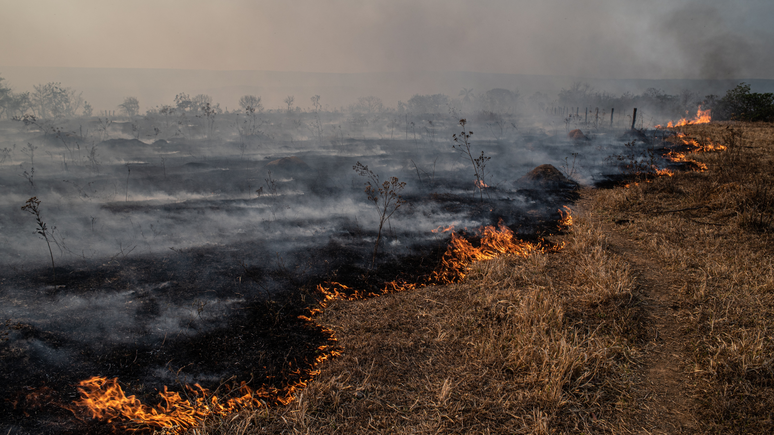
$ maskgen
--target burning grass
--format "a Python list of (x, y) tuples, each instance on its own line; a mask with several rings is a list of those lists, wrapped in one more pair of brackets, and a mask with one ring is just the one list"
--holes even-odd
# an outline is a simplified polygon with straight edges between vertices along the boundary
[(596, 197), (597, 206), (633, 238), (641, 241), (653, 255), (661, 258), (663, 267), (675, 272), (681, 279), (675, 285), (680, 289), (677, 295), (685, 352), (690, 358), (684, 362), (683, 371), (691, 374), (697, 386), (688, 390), (694, 404), (693, 411), (702, 423), (701, 433), (771, 433), (774, 428), (772, 413), (774, 405), (774, 267), (773, 263), (774, 199), (774, 125), (760, 124), (713, 124), (682, 127), (683, 140), (698, 146), (697, 151), (721, 151), (696, 153), (690, 156), (708, 169), (703, 172), (684, 172), (669, 178), (602, 193)]
[[(233, 417), (207, 420), (197, 433), (414, 433), (549, 433), (557, 430), (579, 432), (616, 431), (623, 423), (617, 410), (633, 400), (629, 394), (631, 357), (640, 332), (632, 276), (624, 263), (606, 251), (604, 235), (581, 219), (576, 219), (565, 249), (551, 254), (539, 249), (507, 252), (498, 257), (479, 248), (478, 255), (470, 255), (464, 283), (434, 286), (357, 301), (334, 298), (317, 320), (336, 332), (343, 354), (323, 367), (319, 376), (287, 407), (245, 412)], [(452, 243), (449, 251), (463, 248)]]

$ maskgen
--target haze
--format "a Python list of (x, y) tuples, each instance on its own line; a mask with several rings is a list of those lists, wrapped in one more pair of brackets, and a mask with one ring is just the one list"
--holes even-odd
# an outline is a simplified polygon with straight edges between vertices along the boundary
[(402, 1), (201, 1), (45, 1), (0, 1), (0, 66), (286, 71), (344, 73), (427, 71), (459, 71), (630, 79), (774, 79), (773, 60), (764, 47), (771, 47), (774, 39), (769, 20), (774, 14), (774, 3), (767, 0), (706, 1), (553, 0), (541, 1)]

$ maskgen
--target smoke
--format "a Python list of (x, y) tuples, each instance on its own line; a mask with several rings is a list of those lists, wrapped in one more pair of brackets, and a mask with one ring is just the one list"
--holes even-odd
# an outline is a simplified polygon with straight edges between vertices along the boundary
[(670, 47), (677, 51), (678, 57), (684, 76), (722, 80), (743, 78), (761, 74), (762, 59), (766, 58), (759, 49), (760, 47), (750, 35), (730, 27), (729, 18), (723, 15), (720, 10), (712, 5), (696, 2), (679, 8), (666, 15), (656, 30), (664, 34), (671, 42)]

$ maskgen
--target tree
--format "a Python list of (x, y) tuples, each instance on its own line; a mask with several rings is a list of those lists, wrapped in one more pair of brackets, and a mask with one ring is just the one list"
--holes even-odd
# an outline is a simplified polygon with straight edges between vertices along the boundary
[(194, 108), (194, 104), (191, 100), (190, 96), (185, 93), (180, 93), (175, 96), (174, 101), (178, 110), (182, 113), (186, 113)]
[(445, 111), (449, 101), (449, 97), (443, 94), (423, 95), (416, 94), (410, 99), (409, 99), (407, 107), (410, 112), (417, 114), (421, 114), (440, 113)]
[(384, 105), (381, 99), (377, 97), (373, 96), (367, 96), (365, 97), (359, 97), (358, 102), (354, 107), (357, 111), (366, 113), (368, 115), (380, 113), (384, 111)]
[(30, 92), (24, 92), (20, 93), (11, 93), (10, 97), (7, 100), (5, 110), (6, 115), (9, 119), (15, 117), (23, 117), (26, 112), (32, 108), (32, 104), (30, 96)]
[(718, 102), (713, 113), (713, 119), (731, 119), (750, 122), (763, 121), (770, 121), (774, 120), (774, 94), (770, 93), (752, 93), (750, 85), (743, 82), (733, 89), (729, 90), (725, 96)]
[(205, 106), (212, 106), (212, 97), (208, 95), (204, 94), (199, 94), (192, 98), (191, 101), (193, 105), (192, 108), (195, 112), (202, 110), (204, 110)]
[(283, 100), (284, 102), (287, 106), (287, 114), (292, 113), (292, 109), (294, 101), (294, 96), (288, 96)]
[(59, 82), (50, 82), (46, 84), (35, 85), (31, 99), (32, 107), (36, 114), (39, 118), (56, 117), (73, 117), (83, 101), (81, 94), (69, 88), (63, 88)]
[(93, 112), (93, 107), (86, 101), (85, 100), (83, 110), (82, 112), (83, 116), (87, 117), (91, 117)]
[(132, 117), (136, 116), (139, 112), (139, 102), (137, 98), (133, 97), (127, 97), (122, 104), (118, 105), (122, 112), (128, 116)]
[(251, 113), (263, 111), (263, 107), (261, 101), (261, 96), (245, 95), (240, 98), (239, 103), (240, 107), (247, 112)]

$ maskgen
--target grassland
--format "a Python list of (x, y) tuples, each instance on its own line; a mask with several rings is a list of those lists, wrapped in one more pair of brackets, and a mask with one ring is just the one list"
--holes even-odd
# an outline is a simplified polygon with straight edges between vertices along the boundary
[(584, 190), (574, 209), (574, 226), (552, 239), (567, 246), (559, 252), (522, 257), (508, 256), (474, 264), (466, 280), (460, 284), (425, 288), (361, 301), (335, 301), (316, 320), (336, 332), (343, 355), (325, 364), (317, 376), (288, 407), (251, 411), (206, 421), (193, 434), (317, 433), (769, 433), (774, 431), (774, 177), (774, 124), (707, 124), (680, 128), (705, 151), (684, 156), (707, 170), (681, 172), (609, 190)]

